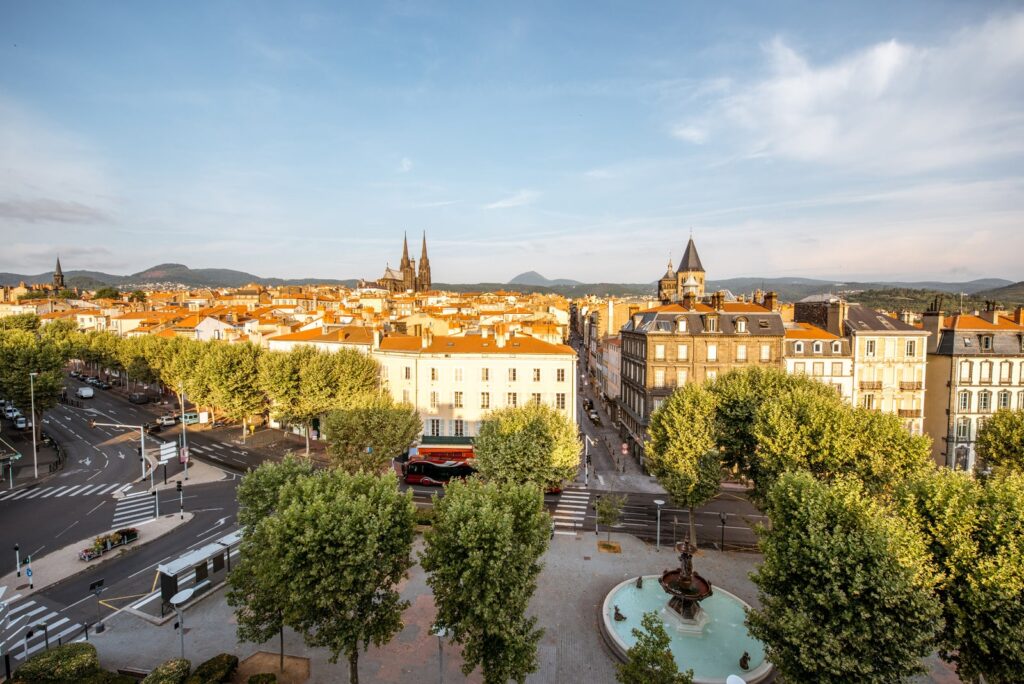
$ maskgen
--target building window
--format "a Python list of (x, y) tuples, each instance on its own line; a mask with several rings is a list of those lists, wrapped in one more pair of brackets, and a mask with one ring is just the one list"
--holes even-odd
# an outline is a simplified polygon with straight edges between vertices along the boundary
[(990, 384), (992, 380), (992, 363), (989, 361), (985, 361), (980, 364), (980, 382), (986, 384)]
[(517, 407), (517, 393), (513, 392), (509, 392), (507, 395), (507, 405), (510, 407)]
[(991, 400), (992, 396), (990, 391), (981, 391), (978, 396), (978, 412), (989, 412), (991, 409)]
[(481, 403), (480, 405), (481, 409), (490, 409), (490, 396), (489, 392), (481, 392)]
[(438, 379), (438, 369), (433, 367), (430, 370), (430, 377), (431, 381), (437, 381)]
[(685, 333), (687, 330), (687, 322), (685, 318), (681, 318), (677, 320), (677, 332)]
[(411, 367), (409, 366), (405, 366), (404, 369), (404, 379), (409, 380), (411, 379)]
[(463, 437), (465, 434), (464, 421), (460, 419), (454, 420), (454, 427), (453, 432), (454, 436), (459, 437)]
[(489, 382), (489, 378), (490, 374), (489, 372), (489, 368), (482, 368), (481, 371), (481, 381), (485, 382)]
[(813, 362), (812, 372), (813, 376), (820, 377), (824, 375), (824, 362)]
[(654, 347), (654, 359), (662, 362), (665, 358), (665, 344), (656, 344)]
[(1024, 410), (1024, 391), (1019, 391), (1017, 397), (1018, 397), (1017, 402), (1017, 410)]
[(463, 368), (454, 368), (454, 381), (461, 383), (463, 380)]
[(874, 357), (876, 352), (876, 344), (875, 340), (865, 340), (865, 356), (870, 357)]
[(541, 394), (539, 393), (531, 393), (531, 398), (530, 400), (532, 404), (540, 404), (541, 402)]
[(688, 360), (688, 344), (679, 344), (677, 347), (677, 360), (682, 361)]
[(971, 405), (970, 393), (966, 391), (961, 391), (958, 396), (958, 410), (961, 412), (966, 412), (970, 411), (970, 403)]
[(664, 399), (660, 398), (655, 398), (652, 404), (654, 413), (659, 410), (663, 403)]
[(840, 354), (842, 351), (842, 345), (840, 341), (834, 341), (832, 344), (832, 352), (835, 354)]
[(706, 325), (706, 332), (714, 333), (719, 331), (718, 323), (718, 317), (716, 316), (710, 315), (705, 317)]
[(561, 382), (565, 382), (565, 369), (556, 369), (556, 381)]
[(707, 345), (707, 361), (717, 361), (718, 357), (717, 352), (717, 344), (711, 343)]
[(956, 439), (960, 441), (966, 441), (970, 439), (970, 418), (962, 417), (957, 420), (956, 427)]
[(916, 340), (907, 340), (905, 346), (905, 356), (910, 357), (916, 357)]
[(410, 392), (408, 389), (404, 389), (403, 392), (403, 402), (406, 403), (410, 403)]
[(566, 397), (565, 393), (556, 393), (556, 408), (562, 410), (566, 409)]
[(1009, 384), (1012, 379), (1012, 363), (1009, 361), (1005, 361), (1000, 364), (1000, 384)]
[(969, 382), (971, 378), (972, 372), (972, 363), (966, 360), (961, 362), (960, 367), (960, 378), (961, 382)]
[(665, 385), (665, 368), (656, 368), (654, 371), (654, 388), (663, 388)]
[(869, 410), (874, 410), (874, 395), (868, 394), (863, 396), (862, 401), (862, 407)]
[(461, 391), (454, 392), (453, 401), (455, 408), (463, 408), (463, 392)]
[(684, 368), (680, 368), (676, 370), (676, 379), (677, 385), (685, 385), (687, 381), (688, 375), (688, 369)]
[(539, 368), (535, 368), (534, 370), (533, 368), (533, 382), (540, 382), (541, 378), (541, 371)]
[(771, 344), (762, 344), (760, 348), (760, 361), (767, 361), (771, 360)]
[(746, 345), (740, 345), (736, 346), (736, 362), (745, 362), (747, 359), (747, 350)]
[(806, 366), (805, 362), (794, 362), (794, 374), (804, 374), (806, 371)]
[(804, 351), (804, 346), (803, 342), (795, 342), (793, 346), (794, 353), (798, 354), (802, 354)]
[(980, 346), (983, 351), (991, 351), (993, 347), (993, 337), (990, 335), (985, 335), (980, 337)]
[(708, 370), (706, 373), (706, 377), (708, 381), (715, 381), (717, 378), (717, 370)]
[(831, 365), (831, 376), (835, 377), (843, 375), (842, 366), (842, 362), (833, 362)]
[(747, 333), (747, 320), (744, 318), (738, 318), (735, 325), (736, 333)]
[(441, 419), (429, 419), (430, 427), (430, 436), (437, 437), (441, 436)]
[(517, 377), (517, 369), (515, 368), (510, 368), (508, 372), (508, 379), (513, 382), (516, 381)]
[(430, 408), (435, 410), (438, 406), (438, 392), (434, 391), (430, 391)]
[(814, 341), (812, 348), (814, 354), (821, 354), (823, 351), (823, 344), (819, 341)]
[(1011, 405), (1011, 393), (1005, 390), (998, 393), (998, 402), (997, 406), (999, 410), (1009, 409)]

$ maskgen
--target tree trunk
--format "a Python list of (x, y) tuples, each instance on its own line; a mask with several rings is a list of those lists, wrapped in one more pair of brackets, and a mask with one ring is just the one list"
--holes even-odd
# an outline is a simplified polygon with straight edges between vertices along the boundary
[(689, 514), (690, 542), (695, 551), (697, 547), (697, 541), (695, 524), (694, 517), (694, 507), (691, 505), (688, 510)]
[(283, 673), (284, 671), (284, 633), (283, 622), (280, 628), (280, 652), (279, 671)]
[(350, 684), (358, 684), (359, 679), (358, 674), (358, 651), (355, 647), (349, 655), (349, 680)]
[(243, 418), (241, 422), (242, 424), (242, 444), (245, 444), (246, 437), (247, 423), (247, 419)]
[(311, 422), (307, 422), (305, 432), (305, 454), (308, 458), (310, 451), (310, 442)]

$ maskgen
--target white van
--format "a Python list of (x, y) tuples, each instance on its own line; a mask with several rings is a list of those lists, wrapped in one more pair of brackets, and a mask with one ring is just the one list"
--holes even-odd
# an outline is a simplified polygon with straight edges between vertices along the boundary
[(90, 398), (94, 398), (94, 389), (91, 387), (79, 387), (76, 392), (76, 396), (83, 399)]

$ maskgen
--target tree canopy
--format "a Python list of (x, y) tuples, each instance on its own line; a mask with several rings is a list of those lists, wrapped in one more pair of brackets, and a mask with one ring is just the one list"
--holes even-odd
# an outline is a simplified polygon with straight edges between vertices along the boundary
[(978, 432), (975, 448), (981, 465), (996, 471), (1024, 473), (1024, 408), (1013, 411), (1003, 409), (997, 412), (986, 420)]
[(511, 679), (521, 684), (537, 666), (537, 647), (543, 631), (536, 629), (536, 618), (525, 616), (541, 567), (539, 559), (547, 547), (550, 519), (544, 509), (542, 492), (533, 484), (500, 484), (471, 478), (465, 482), (454, 481), (449, 484), (444, 497), (434, 497), (435, 518), (431, 529), (426, 532), (426, 548), (420, 558), (437, 607), (436, 626), (448, 630), (451, 639), (463, 647), (463, 672), (467, 675), (480, 665), (486, 684), (505, 684)]
[(474, 443), (477, 471), (488, 481), (503, 483), (529, 483), (542, 488), (559, 487), (564, 481), (574, 479), (577, 473), (582, 446), (578, 438), (574, 424), (560, 411), (544, 404), (531, 403), (521, 407), (511, 407), (490, 412), (482, 421)]
[(388, 467), (392, 459), (402, 454), (422, 430), (422, 423), (416, 409), (408, 404), (394, 402), (388, 393), (380, 392), (360, 396), (350, 407), (332, 410), (324, 418), (324, 429), (332, 464), (349, 472), (364, 470), (368, 472), (382, 472)]
[(623, 684), (692, 684), (692, 670), (685, 673), (680, 673), (670, 648), (670, 638), (658, 613), (653, 611), (644, 614), (641, 621), (642, 629), (633, 628), (632, 633), (638, 641), (628, 650), (626, 663), (617, 664), (617, 681)]

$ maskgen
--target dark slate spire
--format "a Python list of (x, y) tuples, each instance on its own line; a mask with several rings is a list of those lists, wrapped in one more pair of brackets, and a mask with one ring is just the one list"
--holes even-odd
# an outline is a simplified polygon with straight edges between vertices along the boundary
[(58, 256), (56, 263), (56, 267), (53, 276), (53, 285), (55, 289), (60, 290), (65, 288), (64, 276)]
[(403, 239), (403, 253), (400, 264), (400, 269), (404, 270), (410, 267), (410, 263), (408, 247), (407, 236), (408, 235), (404, 234)]
[(703, 268), (692, 237), (690, 238), (681, 261), (677, 272), (683, 272), (694, 271), (705, 272)]
[(431, 273), (429, 259), (427, 253), (426, 239), (424, 230), (422, 241), (421, 257), (418, 265), (417, 286), (417, 291), (425, 291), (430, 289), (431, 285)]
[(56, 261), (55, 275), (63, 275), (63, 274), (60, 262), (58, 257)]

